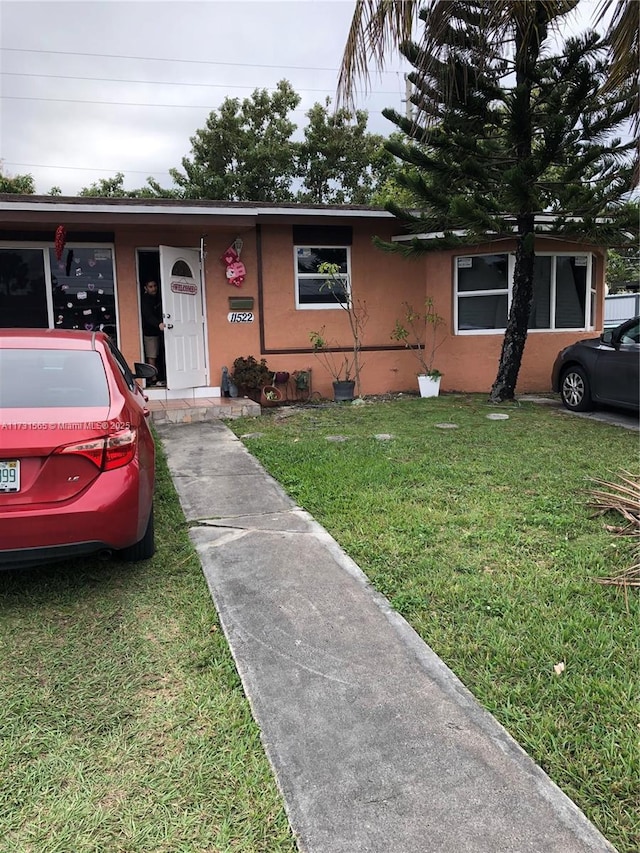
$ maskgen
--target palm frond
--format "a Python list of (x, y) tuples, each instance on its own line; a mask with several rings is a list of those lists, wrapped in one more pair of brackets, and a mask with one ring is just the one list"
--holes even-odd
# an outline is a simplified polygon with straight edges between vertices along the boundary
[(460, 44), (464, 43), (468, 18), (481, 16), (487, 37), (487, 55), (498, 43), (508, 43), (507, 34), (515, 30), (525, 36), (524, 43), (542, 20), (547, 20), (550, 27), (557, 26), (557, 19), (575, 8), (580, 0), (430, 0), (421, 4), (416, 0), (357, 0), (344, 51), (337, 85), (336, 104), (353, 108), (356, 83), (362, 81), (365, 93), (369, 88), (371, 66), (382, 71), (391, 53), (399, 51), (403, 43), (412, 40), (415, 26), (420, 19), (424, 27), (418, 39), (423, 60), (419, 72), (424, 78), (433, 73), (442, 54), (442, 46), (458, 34)]
[(411, 39), (414, 24), (417, 19), (419, 6), (418, 0), (357, 0), (345, 47), (337, 85), (336, 106), (344, 105), (347, 109), (353, 109), (355, 87), (358, 80), (363, 81), (365, 93), (370, 83), (370, 63), (379, 70), (383, 69), (390, 50), (397, 51), (401, 43)]
[[(594, 507), (602, 514), (613, 512), (620, 514), (625, 524), (620, 525), (605, 525), (605, 529), (615, 535), (640, 538), (640, 478), (626, 471), (621, 471), (615, 480), (610, 481), (597, 478), (590, 478), (595, 485), (589, 492), (591, 498), (590, 505)], [(628, 608), (627, 587), (640, 587), (640, 562), (637, 561), (627, 569), (613, 576), (595, 579), (598, 583), (623, 587)], [(638, 546), (634, 542), (633, 549), (637, 560), (638, 556)]]

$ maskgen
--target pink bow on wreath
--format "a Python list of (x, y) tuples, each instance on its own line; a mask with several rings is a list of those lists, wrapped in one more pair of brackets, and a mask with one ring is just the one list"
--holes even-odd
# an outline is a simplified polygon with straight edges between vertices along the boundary
[(226, 265), (226, 271), (225, 273), (228, 283), (237, 287), (240, 287), (244, 281), (246, 276), (246, 269), (244, 264), (240, 261), (238, 253), (231, 245), (219, 259)]

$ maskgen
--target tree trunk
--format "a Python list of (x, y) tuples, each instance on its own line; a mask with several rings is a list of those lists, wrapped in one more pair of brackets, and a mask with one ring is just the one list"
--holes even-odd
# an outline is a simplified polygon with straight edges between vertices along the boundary
[(518, 218), (518, 238), (515, 263), (511, 306), (501, 352), (497, 376), (492, 387), (489, 399), (495, 403), (514, 399), (516, 385), (528, 332), (528, 326), (533, 294), (533, 280), (535, 253), (534, 248), (534, 215), (530, 214)]
[(535, 213), (538, 202), (534, 191), (532, 151), (534, 119), (532, 109), (532, 88), (541, 45), (547, 32), (546, 12), (543, 4), (532, 4), (528, 7), (523, 5), (524, 16), (516, 18), (515, 34), (515, 55), (516, 83), (512, 108), (515, 148), (515, 166), (513, 170), (514, 202), (517, 208), (517, 244), (511, 304), (496, 378), (489, 397), (490, 402), (513, 400), (528, 331), (529, 317), (533, 294), (533, 280), (535, 253)]

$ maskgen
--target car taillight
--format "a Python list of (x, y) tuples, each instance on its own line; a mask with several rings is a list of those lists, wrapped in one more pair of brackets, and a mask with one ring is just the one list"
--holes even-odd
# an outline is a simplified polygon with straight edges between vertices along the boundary
[(128, 428), (106, 437), (62, 446), (55, 450), (55, 454), (71, 454), (84, 456), (93, 462), (100, 470), (114, 470), (131, 462), (135, 455), (137, 442), (137, 434), (135, 429)]
[(136, 453), (137, 437), (136, 429), (128, 428), (106, 438), (104, 470), (112, 470), (123, 466), (132, 461)]

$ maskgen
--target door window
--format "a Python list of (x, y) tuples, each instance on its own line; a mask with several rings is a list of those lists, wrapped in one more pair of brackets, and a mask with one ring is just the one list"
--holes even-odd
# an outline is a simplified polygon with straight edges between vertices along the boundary
[(185, 260), (179, 259), (173, 265), (171, 271), (172, 276), (181, 277), (185, 277), (194, 278), (193, 273), (190, 267)]

